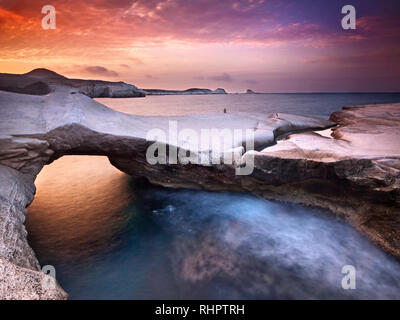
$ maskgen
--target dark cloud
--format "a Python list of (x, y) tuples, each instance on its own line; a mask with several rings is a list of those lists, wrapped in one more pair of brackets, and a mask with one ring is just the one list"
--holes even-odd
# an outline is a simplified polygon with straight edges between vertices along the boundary
[(87, 72), (95, 75), (108, 76), (114, 77), (118, 76), (118, 73), (114, 71), (101, 66), (89, 66), (85, 68), (86, 73)]

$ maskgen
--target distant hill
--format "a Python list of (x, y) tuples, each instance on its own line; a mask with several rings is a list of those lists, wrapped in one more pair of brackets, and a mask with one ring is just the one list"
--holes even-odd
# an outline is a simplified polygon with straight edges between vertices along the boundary
[(227, 92), (222, 88), (218, 88), (215, 90), (208, 89), (202, 88), (188, 88), (190, 89), (182, 90), (176, 90), (154, 89), (143, 89), (146, 93), (148, 95), (197, 95), (216, 94), (227, 94)]
[(69, 79), (53, 71), (43, 68), (37, 68), (25, 74), (27, 76), (39, 78), (56, 79)]

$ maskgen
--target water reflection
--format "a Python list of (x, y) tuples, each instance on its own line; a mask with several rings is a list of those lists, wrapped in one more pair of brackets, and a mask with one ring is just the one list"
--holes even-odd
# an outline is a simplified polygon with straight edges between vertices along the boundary
[(129, 220), (129, 215), (124, 214), (122, 210), (134, 196), (128, 188), (128, 177), (110, 165), (106, 157), (86, 157), (66, 156), (45, 167), (36, 179), (37, 193), (35, 199), (29, 209), (27, 224), (29, 239), (33, 246), (39, 248), (38, 253), (41, 263), (45, 264), (50, 257), (57, 261), (71, 261), (90, 258), (99, 252), (111, 249), (119, 243), (116, 235), (124, 230)]

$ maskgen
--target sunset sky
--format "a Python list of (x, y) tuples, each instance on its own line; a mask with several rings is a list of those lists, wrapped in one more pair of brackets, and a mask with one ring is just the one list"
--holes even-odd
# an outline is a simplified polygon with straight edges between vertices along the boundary
[[(23, 73), (38, 67), (49, 68), (66, 76), (93, 79), (122, 80), (144, 88), (184, 89), (192, 87), (224, 88), (232, 92), (242, 92), (249, 88), (263, 92), (400, 91), (400, 0), (375, 1), (359, 0), (212, 0), (76, 0), (0, 0), (0, 72)], [(341, 26), (341, 7), (347, 4), (355, 5), (357, 12), (357, 30), (343, 30)], [(42, 30), (42, 6), (52, 4), (57, 10), (57, 28), (53, 30)]]

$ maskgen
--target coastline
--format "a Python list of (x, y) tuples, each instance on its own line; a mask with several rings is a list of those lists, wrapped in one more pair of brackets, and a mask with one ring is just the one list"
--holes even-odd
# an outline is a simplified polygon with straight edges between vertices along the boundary
[(198, 95), (229, 94), (222, 88), (218, 88), (214, 90), (207, 89), (201, 88), (189, 88), (191, 89), (181, 90), (176, 90), (154, 89), (143, 89), (147, 96), (148, 95)]
[[(109, 157), (111, 163), (122, 171), (136, 177), (144, 177), (152, 183), (174, 188), (178, 187), (214, 190), (230, 190), (251, 192), (263, 198), (276, 199), (326, 208), (345, 217), (348, 222), (393, 255), (400, 257), (399, 213), (400, 203), (400, 149), (399, 142), (400, 104), (356, 107), (346, 107), (331, 115), (331, 121), (315, 118), (283, 114), (238, 116), (228, 115), (165, 117), (139, 117), (116, 112), (80, 93), (73, 87), (52, 84), (51, 92), (43, 95), (32, 95), (0, 91), (1, 114), (0, 153), (0, 176), (4, 182), (0, 186), (0, 222), (2, 229), (0, 248), (0, 272), (7, 275), (1, 281), (0, 296), (6, 299), (24, 298), (31, 299), (64, 299), (68, 296), (58, 285), (55, 290), (42, 290), (40, 284), (44, 277), (34, 253), (27, 242), (24, 224), (26, 209), (33, 199), (35, 191), (34, 181), (43, 166), (64, 155), (71, 154), (105, 155)], [(186, 126), (203, 127), (230, 127), (255, 130), (257, 143), (264, 148), (257, 150), (242, 150), (242, 158), (254, 154), (256, 169), (252, 175), (239, 177), (234, 174), (236, 164), (212, 166), (188, 165), (171, 166), (171, 172), (165, 172), (164, 167), (159, 165), (152, 166), (147, 163), (144, 155), (149, 144), (146, 140), (146, 132), (156, 125), (163, 128), (171, 118)], [(336, 125), (330, 139), (312, 132), (318, 129), (323, 130)], [(278, 137), (288, 133), (288, 138), (272, 146)], [(289, 134), (294, 130), (302, 130), (307, 132)]]

